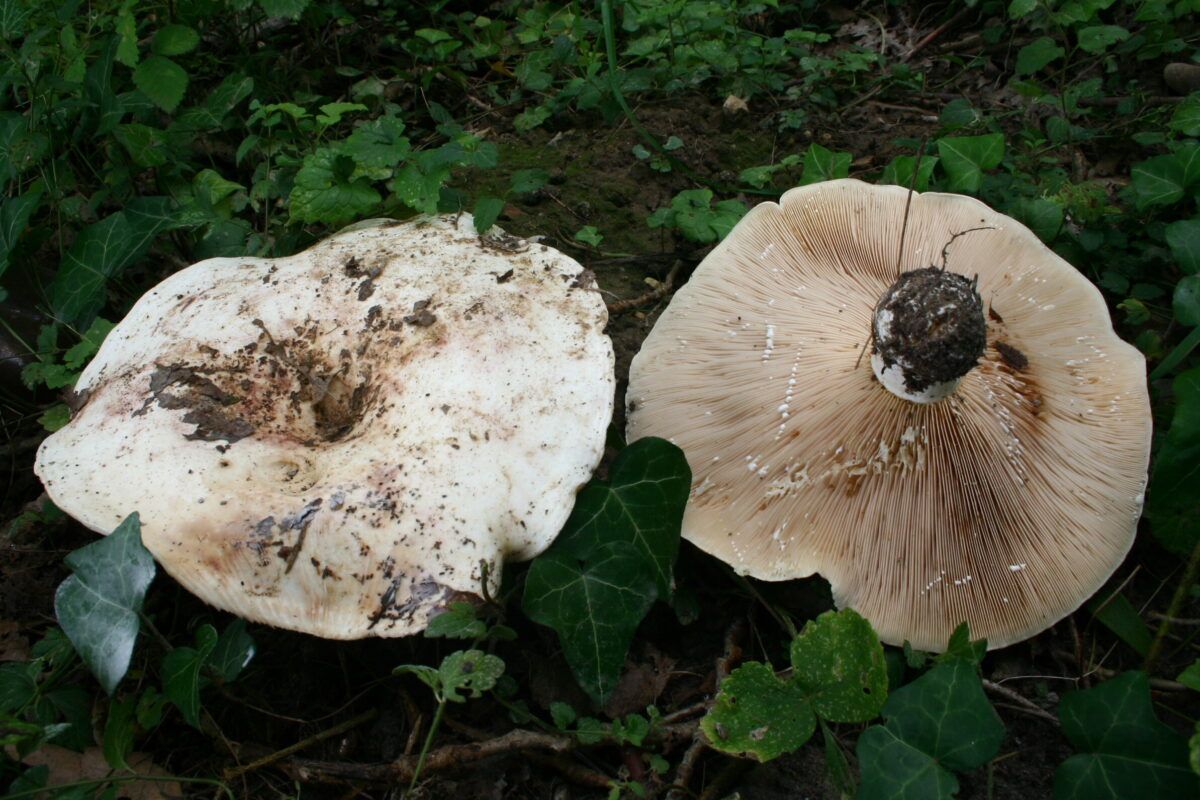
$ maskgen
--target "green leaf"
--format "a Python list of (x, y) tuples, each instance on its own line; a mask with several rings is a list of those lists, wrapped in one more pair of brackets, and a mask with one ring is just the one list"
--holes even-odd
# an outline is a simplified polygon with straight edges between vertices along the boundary
[(52, 433), (64, 427), (69, 423), (71, 414), (69, 407), (66, 404), (60, 403), (47, 408), (38, 418), (39, 424), (48, 432)]
[(169, 199), (164, 197), (144, 197), (130, 202), (125, 209), (85, 228), (76, 238), (63, 258), (50, 289), (51, 304), (57, 319), (79, 326), (87, 326), (103, 304), (106, 282), (147, 253), (157, 234), (180, 225)]
[(1086, 52), (1095, 54), (1102, 52), (1115, 43), (1126, 40), (1130, 37), (1130, 32), (1121, 26), (1111, 25), (1100, 25), (1081, 28), (1077, 34), (1078, 46)]
[(256, 652), (256, 644), (246, 629), (245, 620), (237, 619), (230, 623), (221, 634), (207, 660), (205, 667), (211, 670), (221, 681), (228, 683), (235, 680), (252, 659)]
[(1182, 373), (1174, 379), (1173, 387), (1176, 404), (1171, 427), (1163, 439), (1154, 463), (1146, 511), (1156, 537), (1168, 550), (1183, 555), (1191, 551), (1200, 537), (1200, 526), (1195, 522), (1200, 516), (1200, 494), (1195, 489), (1200, 483), (1200, 367)]
[(1089, 604), (1089, 608), (1098, 609), (1093, 611), (1095, 618), (1107, 627), (1136, 652), (1144, 656), (1151, 646), (1152, 635), (1135, 607), (1122, 593), (1099, 596)]
[(1153, 711), (1147, 675), (1141, 672), (1128, 672), (1088, 690), (1070, 692), (1063, 697), (1059, 709), (1063, 732), (1079, 753), (1066, 760), (1055, 773), (1054, 800), (1121, 800), (1134, 797), (1146, 800), (1165, 800), (1200, 796), (1200, 777), (1190, 770), (1187, 739), (1159, 721)]
[(466, 690), (472, 698), (479, 698), (484, 691), (492, 689), (505, 670), (505, 664), (499, 657), (485, 653), (479, 650), (457, 651), (445, 657), (438, 669), (443, 699), (454, 702), (464, 702), (467, 698), (459, 693)]
[(350, 156), (356, 164), (356, 176), (365, 176), (375, 180), (383, 180), (391, 177), (395, 169), (409, 154), (411, 149), (409, 139), (401, 135), (405, 129), (404, 123), (395, 117), (383, 116), (357, 127), (349, 137), (335, 146), (338, 152)]
[(1176, 679), (1177, 681), (1194, 690), (1200, 691), (1200, 660), (1199, 658), (1180, 673)]
[(0, 277), (5, 273), (9, 263), (9, 258), (21, 235), (27, 229), (30, 218), (40, 205), (42, 194), (41, 190), (32, 190), (15, 197), (4, 197), (0, 206)]
[(574, 708), (567, 703), (559, 702), (551, 702), (549, 709), (554, 725), (561, 730), (566, 730), (577, 719), (577, 714)]
[(958, 625), (952, 633), (944, 652), (935, 658), (935, 662), (941, 664), (959, 661), (967, 663), (978, 668), (987, 649), (987, 639), (971, 640), (969, 625), (964, 621)]
[(175, 110), (184, 96), (188, 82), (188, 75), (184, 69), (166, 57), (158, 55), (150, 55), (138, 65), (133, 74), (134, 83), (156, 106), (169, 113)]
[(423, 636), (430, 638), (481, 639), (486, 633), (486, 625), (476, 617), (476, 607), (470, 603), (460, 601), (452, 603), (448, 609), (430, 619)]
[(138, 123), (117, 125), (113, 133), (115, 138), (125, 149), (136, 166), (148, 168), (157, 167), (167, 163), (169, 155), (167, 151), (167, 140), (163, 130)]
[(1027, 15), (1037, 8), (1038, 0), (1011, 0), (1008, 9), (1008, 14), (1011, 19), (1019, 19)]
[(1135, 203), (1139, 210), (1158, 205), (1171, 205), (1184, 198), (1186, 191), (1200, 179), (1200, 146), (1189, 145), (1172, 154), (1151, 158), (1134, 166), (1131, 173)]
[(481, 234), (486, 232), (494, 225), (505, 205), (505, 201), (501, 198), (484, 196), (477, 199), (472, 212), (476, 231)]
[(1186, 136), (1200, 136), (1200, 92), (1193, 92), (1177, 106), (1167, 127)]
[(164, 657), (162, 667), (164, 694), (181, 712), (185, 720), (194, 727), (199, 727), (200, 693), (202, 680), (201, 669), (217, 644), (218, 634), (213, 626), (205, 624), (196, 631), (195, 638), (196, 647), (178, 646)]
[(331, 148), (323, 147), (306, 157), (295, 179), (289, 199), (290, 218), (306, 223), (322, 222), (331, 225), (341, 224), (366, 215), (380, 203), (381, 197), (366, 178), (354, 178), (355, 163), (353, 159)]
[(951, 798), (959, 786), (951, 771), (963, 771), (977, 768), (995, 756), (1005, 735), (1004, 726), (986, 698), (975, 666), (963, 659), (935, 666), (915, 681), (893, 692), (883, 710), (886, 725), (869, 727), (858, 740), (857, 751), (862, 772), (859, 800), (882, 800), (886, 798)]
[(720, 751), (749, 757), (765, 762), (798, 748), (808, 741), (815, 729), (816, 719), (804, 688), (794, 681), (780, 681), (770, 665), (759, 662), (748, 662), (736, 669), (722, 682), (718, 696), (712, 708), (701, 721), (701, 727), (710, 745)]
[(389, 184), (390, 190), (395, 193), (399, 200), (409, 207), (419, 212), (429, 214), (436, 213), (441, 188), (450, 175), (450, 166), (421, 163), (408, 163)]
[(547, 170), (540, 168), (521, 169), (513, 173), (511, 180), (511, 191), (515, 194), (529, 194), (537, 191), (548, 183), (550, 175)]
[(673, 198), (669, 209), (659, 209), (646, 220), (650, 227), (672, 226), (676, 228), (686, 237), (698, 243), (709, 243), (718, 241), (726, 235), (746, 212), (745, 206), (738, 200), (724, 200), (712, 205), (713, 193), (707, 189), (682, 190)]
[(1165, 239), (1180, 270), (1187, 274), (1193, 274), (1200, 273), (1200, 219), (1175, 221), (1165, 227)]
[(780, 680), (769, 665), (751, 661), (733, 672), (721, 685), (717, 701), (700, 725), (713, 748), (766, 761), (802, 746), (813, 734), (818, 718), (834, 722), (862, 722), (877, 716), (887, 697), (887, 673), (881, 644), (868, 622), (852, 610), (825, 613), (807, 624), (803, 632), (791, 644), (792, 675), (786, 680)]
[(64, 353), (63, 362), (66, 367), (74, 371), (80, 371), (86, 363), (99, 349), (105, 339), (115, 326), (115, 324), (104, 319), (98, 317), (91, 324), (78, 343), (74, 345)]
[(957, 192), (977, 192), (982, 184), (983, 172), (996, 167), (1001, 163), (1004, 153), (1005, 143), (1003, 134), (996, 133), (969, 137), (945, 137), (938, 140), (937, 145), (941, 161), (941, 165), (948, 178), (946, 189)]
[[(916, 164), (916, 156), (897, 156), (886, 166), (880, 178), (879, 183), (887, 185), (898, 185), (906, 188), (913, 184), (913, 169)], [(915, 185), (913, 187), (915, 191), (924, 191), (928, 188), (931, 177), (939, 159), (932, 156), (922, 156)]]
[(74, 574), (60, 584), (55, 595), (55, 610), (58, 621), (77, 652), (110, 696), (127, 670), (140, 625), (139, 615), (145, 594), (155, 574), (155, 563), (141, 542), (140, 521), (136, 512), (127, 517), (108, 537), (72, 552), (64, 559)]
[(103, 734), (102, 749), (106, 761), (112, 769), (132, 770), (125, 759), (132, 750), (135, 731), (135, 713), (137, 702), (132, 696), (110, 701)]
[(678, 551), (680, 527), (691, 484), (691, 472), (683, 453), (678, 447), (660, 438), (645, 437), (624, 448), (611, 465), (609, 482), (591, 481), (578, 495), (572, 512), (550, 552), (560, 552), (586, 560), (591, 553), (611, 542), (623, 542), (633, 545), (652, 571), (657, 589), (650, 599), (669, 597), (673, 583), (672, 568)]
[(599, 704), (603, 704), (614, 689), (636, 628), (654, 601), (656, 593), (655, 568), (638, 547), (626, 541), (610, 541), (589, 551), (586, 560), (555, 546), (535, 559), (527, 574), (523, 605), (526, 614), (534, 621), (552, 628), (557, 632), (567, 661), (581, 687)]
[(595, 226), (590, 225), (586, 225), (574, 234), (573, 238), (593, 247), (599, 247), (604, 237)]
[(162, 56), (172, 56), (181, 55), (191, 51), (199, 44), (200, 37), (197, 31), (189, 26), (178, 24), (168, 24), (157, 31), (152, 42), (151, 49), (153, 53)]
[(116, 19), (115, 30), (117, 37), (117, 44), (115, 52), (115, 60), (131, 68), (137, 65), (139, 58), (136, 23), (132, 10), (132, 3), (125, 6), (117, 15)]
[(310, 0), (258, 0), (258, 4), (267, 15), (273, 17), (283, 17), (289, 19), (298, 19), (309, 4)]
[(1192, 326), (1200, 325), (1200, 275), (1188, 275), (1180, 280), (1176, 286), (1173, 298), (1173, 308), (1175, 319), (1183, 325)]
[(1015, 76), (1019, 77), (1036, 73), (1049, 64), (1065, 55), (1065, 50), (1051, 38), (1047, 36), (1038, 39), (1023, 47), (1018, 51), (1015, 68)]
[(236, 73), (227, 76), (208, 96), (201, 104), (186, 109), (180, 112), (172, 123), (169, 129), (172, 134), (192, 135), (196, 132), (220, 129), (226, 116), (239, 104), (253, 93), (254, 79), (245, 75)]
[(834, 152), (813, 142), (804, 156), (802, 177), (799, 185), (805, 185), (823, 181), (848, 177), (852, 156), (850, 152)]
[(1016, 218), (1027, 226), (1044, 242), (1048, 243), (1052, 242), (1062, 228), (1065, 216), (1063, 205), (1056, 201), (1044, 198), (1021, 198), (1010, 211)]

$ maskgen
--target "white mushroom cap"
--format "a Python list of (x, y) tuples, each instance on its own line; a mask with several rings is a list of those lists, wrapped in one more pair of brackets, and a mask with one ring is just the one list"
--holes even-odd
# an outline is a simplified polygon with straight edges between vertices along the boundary
[(684, 519), (684, 537), (748, 575), (772, 581), (822, 574), (830, 582), (836, 603), (866, 615), (885, 642), (939, 651), (962, 620), (995, 648), (1029, 637), (1070, 613), (1106, 581), (1131, 547), (1143, 499), (1152, 428), (1142, 355), (1115, 335), (1101, 292), (1025, 227), (968, 197), (930, 193), (913, 196), (901, 270), (941, 265), (943, 249), (957, 233), (986, 226), (952, 241), (947, 268), (978, 280), (978, 291), (988, 312), (986, 353), (949, 396), (935, 402), (911, 403), (881, 386), (863, 349), (869, 344), (875, 306), (894, 280), (907, 192), (844, 179), (800, 188), (754, 208), (707, 258), (671, 302), (631, 365), (628, 438), (666, 437), (684, 449), (694, 474), (693, 492)]
[(202, 599), (245, 618), (330, 638), (406, 635), (423, 629), (431, 613), (465, 594), (480, 594), (485, 564), (491, 590), (498, 587), (503, 559), (529, 559), (550, 545), (602, 454), (614, 393), (613, 359), (602, 298), (584, 283), (580, 264), (548, 247), (499, 234), (480, 238), (466, 215), (345, 231), (296, 256), (281, 259), (221, 258), (199, 263), (170, 277), (142, 298), (110, 335), (75, 387), (85, 401), (68, 426), (46, 439), (35, 466), (54, 502), (89, 527), (106, 534), (133, 510), (141, 511), (143, 542), (169, 573)]

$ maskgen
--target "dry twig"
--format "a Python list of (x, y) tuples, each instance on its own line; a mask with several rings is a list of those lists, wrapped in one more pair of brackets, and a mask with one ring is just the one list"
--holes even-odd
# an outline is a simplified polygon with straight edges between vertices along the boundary
[(682, 261), (676, 260), (665, 279), (660, 285), (650, 291), (635, 297), (606, 304), (611, 317), (642, 305), (657, 301), (667, 296), (672, 290), (676, 278), (682, 266)]

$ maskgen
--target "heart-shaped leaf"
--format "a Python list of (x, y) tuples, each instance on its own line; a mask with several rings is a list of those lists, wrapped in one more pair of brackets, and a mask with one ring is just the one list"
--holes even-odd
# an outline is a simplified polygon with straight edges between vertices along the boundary
[(55, 610), (59, 623), (77, 651), (110, 696), (128, 668), (140, 625), (139, 613), (147, 590), (155, 574), (155, 565), (151, 555), (141, 542), (139, 517), (136, 512), (127, 517), (108, 537), (72, 552), (64, 559), (74, 574), (60, 584), (55, 595)]

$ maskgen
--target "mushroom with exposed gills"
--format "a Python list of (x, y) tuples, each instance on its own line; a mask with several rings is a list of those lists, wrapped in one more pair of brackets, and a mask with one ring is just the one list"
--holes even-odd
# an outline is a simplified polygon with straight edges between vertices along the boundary
[(601, 456), (614, 400), (613, 356), (602, 298), (588, 286), (579, 263), (546, 246), (495, 233), (477, 235), (469, 214), (346, 230), (293, 257), (271, 259), (218, 257), (176, 272), (140, 299), (111, 333), (75, 387), (83, 405), (39, 450), (35, 467), (53, 502), (92, 529), (107, 534), (132, 510), (141, 512), (143, 542), (168, 572), (203, 600), (248, 619), (335, 639), (413, 634), (448, 603), (497, 589), (504, 560), (532, 558), (552, 542)]
[(1142, 505), (1152, 429), (1143, 356), (1116, 336), (1100, 291), (1024, 226), (969, 197), (936, 193), (912, 194), (903, 253), (899, 251), (908, 195), (904, 188), (841, 180), (797, 188), (753, 209), (705, 260), (663, 313), (632, 364), (627, 400), (629, 440), (651, 435), (669, 438), (687, 453), (695, 481), (684, 520), (684, 536), (742, 573), (770, 581), (822, 574), (830, 583), (836, 604), (864, 614), (886, 642), (940, 651), (959, 622), (997, 648), (1030, 637), (1073, 611), (1108, 579), (1131, 547)]

